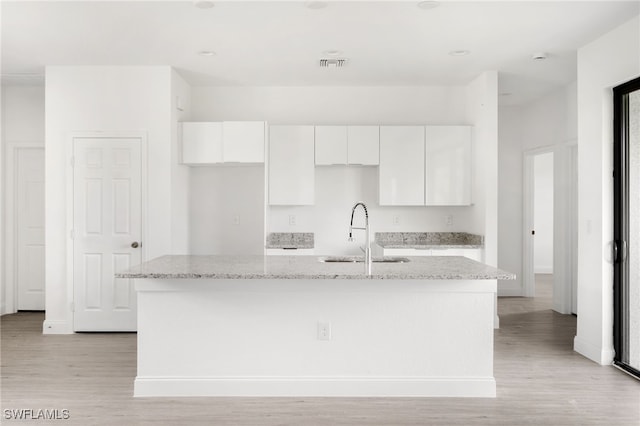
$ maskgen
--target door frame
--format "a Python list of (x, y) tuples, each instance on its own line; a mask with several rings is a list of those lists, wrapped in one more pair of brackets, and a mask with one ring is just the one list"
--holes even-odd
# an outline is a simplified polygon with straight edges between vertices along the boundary
[[(534, 229), (533, 217), (534, 201), (534, 160), (535, 156), (548, 153), (554, 153), (554, 271), (553, 310), (563, 314), (569, 314), (577, 310), (573, 306), (573, 290), (577, 283), (573, 263), (577, 248), (573, 246), (572, 235), (573, 214), (578, 207), (574, 204), (572, 195), (577, 189), (573, 184), (572, 174), (573, 160), (573, 151), (577, 146), (577, 139), (571, 139), (562, 143), (528, 150), (523, 153), (523, 228), (522, 232), (523, 242), (523, 297), (534, 297), (535, 293), (534, 252), (534, 246), (530, 231)], [(564, 190), (565, 194), (558, 194), (556, 189), (560, 187)], [(557, 174), (555, 170), (564, 170), (563, 174)]]
[(6, 169), (5, 216), (5, 244), (6, 249), (5, 260), (5, 281), (6, 285), (5, 289), (4, 308), (2, 314), (9, 314), (17, 312), (17, 297), (18, 293), (17, 270), (18, 227), (17, 214), (17, 208), (18, 204), (17, 199), (18, 194), (16, 187), (18, 180), (17, 176), (18, 170), (18, 159), (19, 151), (23, 149), (45, 149), (45, 144), (41, 142), (8, 142), (6, 150), (7, 158)]
[(628, 279), (627, 246), (627, 239), (629, 235), (629, 227), (627, 211), (629, 206), (628, 187), (628, 135), (622, 131), (625, 123), (624, 116), (623, 97), (640, 89), (640, 76), (613, 88), (613, 171), (613, 239), (612, 243), (613, 253), (613, 341), (614, 351), (613, 364), (619, 368), (635, 377), (640, 379), (640, 371), (628, 364), (623, 360), (625, 324), (626, 320), (623, 315), (624, 301), (624, 285)]
[(141, 261), (147, 261), (147, 255), (146, 244), (148, 232), (148, 176), (147, 133), (143, 131), (78, 131), (69, 133), (67, 137), (67, 154), (65, 158), (67, 162), (66, 196), (66, 232), (69, 243), (66, 252), (67, 298), (70, 308), (70, 329), (75, 334), (75, 298), (74, 253), (75, 249), (73, 236), (74, 222), (74, 181), (75, 177), (74, 158), (74, 143), (76, 139), (140, 139), (141, 159), (140, 169), (141, 179), (141, 240)]

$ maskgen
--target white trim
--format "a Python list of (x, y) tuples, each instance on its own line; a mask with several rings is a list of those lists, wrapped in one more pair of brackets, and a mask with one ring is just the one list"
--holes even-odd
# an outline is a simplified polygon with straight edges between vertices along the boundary
[(534, 173), (533, 160), (536, 153), (530, 152), (525, 152), (523, 160), (523, 228), (522, 232), (523, 240), (523, 257), (522, 261), (523, 275), (523, 286), (522, 291), (524, 297), (533, 297), (535, 294), (535, 279), (533, 267), (534, 263), (534, 259), (533, 252), (534, 246), (531, 232), (534, 226), (533, 215), (534, 201), (533, 203), (534, 191)]
[(594, 345), (576, 336), (574, 337), (574, 351), (601, 365), (612, 365), (615, 353), (614, 348), (606, 348), (596, 345)]
[(8, 314), (17, 312), (17, 304), (18, 284), (16, 279), (17, 261), (17, 214), (16, 210), (17, 206), (17, 189), (16, 191), (18, 167), (17, 161), (19, 149), (44, 149), (45, 145), (41, 142), (9, 142), (6, 146), (6, 178), (4, 199), (5, 213), (5, 267), (5, 292), (3, 302), (4, 303), (2, 314)]
[(205, 396), (282, 397), (462, 397), (496, 397), (496, 383), (494, 377), (463, 378), (453, 377), (430, 378), (384, 377), (334, 377), (330, 378), (314, 377), (208, 377), (204, 378), (188, 377), (153, 377), (137, 376), (134, 385), (134, 397), (182, 397)]
[[(133, 130), (131, 131), (93, 131), (69, 132), (66, 138), (67, 142), (67, 153), (65, 158), (67, 175), (66, 184), (66, 233), (69, 238), (74, 226), (74, 219), (73, 215), (74, 209), (74, 168), (71, 163), (74, 153), (74, 140), (87, 138), (124, 139), (140, 139), (141, 145), (141, 219), (142, 223), (141, 230), (141, 261), (147, 261), (147, 253), (148, 219), (148, 156), (147, 131)], [(74, 248), (73, 240), (69, 239), (66, 256), (67, 296), (67, 301), (69, 308), (67, 333), (75, 333), (74, 322), (74, 313), (71, 307), (75, 305), (74, 278), (74, 266), (73, 262)]]
[(63, 320), (45, 320), (43, 323), (43, 334), (72, 334), (73, 332), (68, 322)]

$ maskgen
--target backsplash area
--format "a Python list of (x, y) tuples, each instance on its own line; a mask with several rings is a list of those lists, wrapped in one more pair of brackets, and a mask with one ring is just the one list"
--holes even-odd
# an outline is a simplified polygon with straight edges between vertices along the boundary
[(450, 246), (454, 247), (477, 248), (482, 248), (484, 245), (484, 236), (462, 232), (381, 232), (375, 234), (374, 242), (385, 248), (398, 248), (420, 246), (431, 246), (444, 248)]

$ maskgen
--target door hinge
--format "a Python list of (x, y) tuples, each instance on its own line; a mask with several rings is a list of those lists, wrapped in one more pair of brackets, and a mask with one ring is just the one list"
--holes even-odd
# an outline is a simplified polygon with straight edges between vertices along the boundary
[(70, 231), (70, 239), (73, 240), (75, 239), (75, 231), (76, 230), (72, 229)]
[(70, 159), (70, 166), (73, 167), (75, 166), (75, 156), (72, 156)]
[(75, 312), (75, 304), (74, 302), (70, 302), (70, 310), (71, 312)]

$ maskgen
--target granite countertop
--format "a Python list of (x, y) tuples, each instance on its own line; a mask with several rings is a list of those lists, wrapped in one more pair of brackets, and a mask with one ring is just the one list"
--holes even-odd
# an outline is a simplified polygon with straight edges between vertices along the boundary
[(374, 242), (383, 248), (392, 249), (446, 249), (450, 248), (467, 249), (473, 249), (484, 248), (484, 236), (461, 232), (381, 232), (375, 234)]
[(408, 263), (373, 263), (371, 276), (365, 275), (363, 263), (325, 263), (318, 260), (323, 256), (207, 256), (170, 255), (157, 258), (123, 272), (115, 274), (116, 278), (192, 279), (385, 279), (408, 280), (418, 279), (425, 280), (480, 280), (491, 279), (510, 280), (515, 279), (515, 275), (463, 257), (449, 256), (409, 257)]
[(314, 233), (268, 233), (266, 240), (266, 249), (314, 249)]

